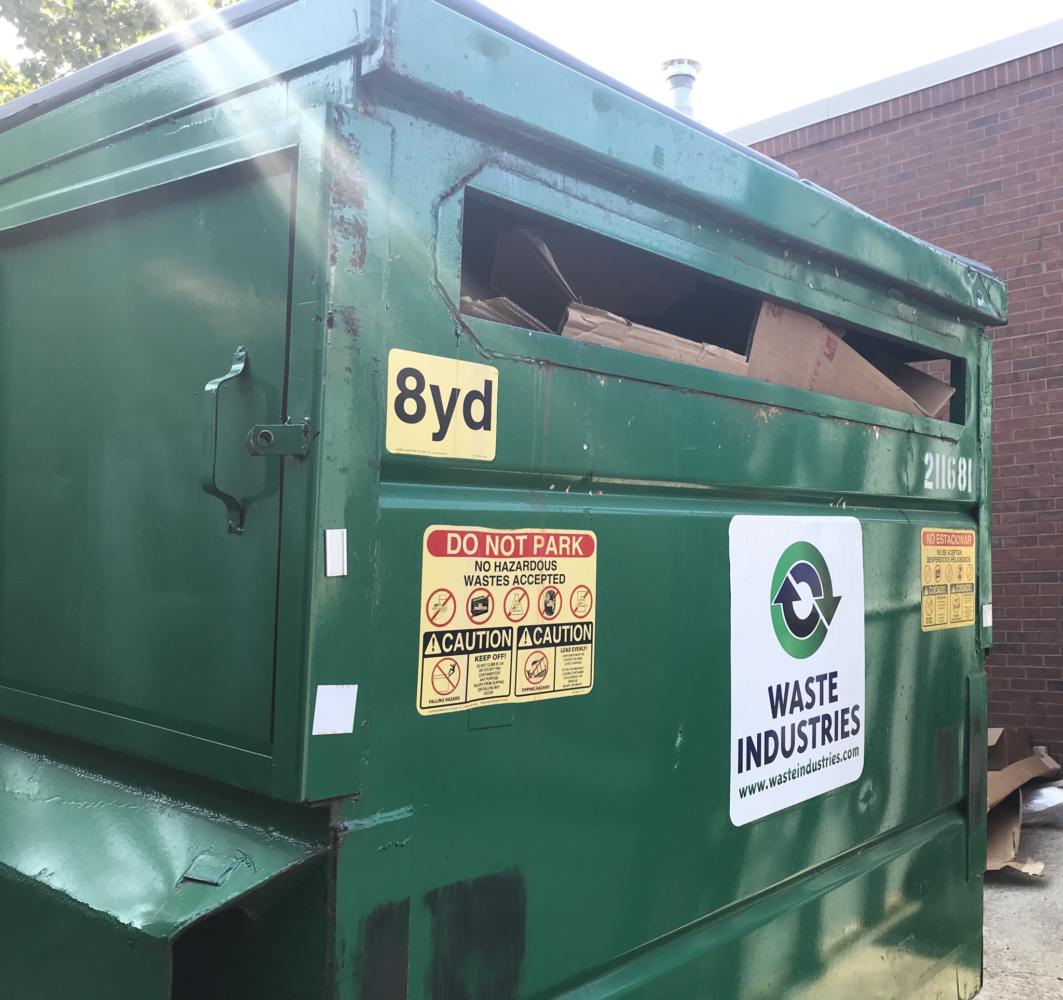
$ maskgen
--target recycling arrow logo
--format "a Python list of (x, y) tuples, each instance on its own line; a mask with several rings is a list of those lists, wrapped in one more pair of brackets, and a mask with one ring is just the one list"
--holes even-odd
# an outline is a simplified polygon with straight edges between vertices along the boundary
[(811, 543), (800, 541), (789, 546), (783, 553), (776, 566), (771, 585), (771, 616), (776, 636), (781, 646), (790, 656), (801, 659), (809, 657), (819, 649), (826, 637), (843, 596), (834, 593), (828, 566), (820, 551)]

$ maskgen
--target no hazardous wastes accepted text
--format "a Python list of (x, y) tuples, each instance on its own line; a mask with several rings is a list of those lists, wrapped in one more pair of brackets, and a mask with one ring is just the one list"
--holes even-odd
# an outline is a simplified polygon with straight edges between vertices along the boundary
[(924, 632), (975, 626), (975, 619), (977, 574), (976, 569), (976, 532), (971, 529), (945, 529), (928, 527), (920, 529), (920, 566), (922, 589), (921, 614), (921, 627)]
[(423, 539), (420, 637), (417, 710), (422, 714), (434, 714), (494, 704), (583, 695), (593, 688), (597, 540), (593, 532), (549, 529), (494, 529), (478, 527), (429, 526)]

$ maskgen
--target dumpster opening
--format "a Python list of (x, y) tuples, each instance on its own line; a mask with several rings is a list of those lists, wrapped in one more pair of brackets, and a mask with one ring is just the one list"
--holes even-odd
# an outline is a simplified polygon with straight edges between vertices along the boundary
[(462, 239), (461, 308), (466, 315), (576, 340), (921, 415), (963, 423), (963, 363), (881, 334), (840, 327), (709, 277), (702, 272), (625, 243), (470, 190), (465, 198)]
[(613, 239), (474, 192), (466, 193), (463, 222), (461, 295), (464, 313), (481, 316), (484, 306), (507, 309), (510, 302), (537, 321), (529, 328), (560, 333), (568, 307), (574, 303), (594, 307), (630, 322), (697, 343), (707, 343), (737, 353), (745, 353), (750, 329), (760, 303), (759, 297), (736, 287), (708, 279), (702, 272)]
[(239, 908), (231, 908), (211, 915), (194, 925), (178, 937), (173, 945), (172, 986), (171, 1000), (208, 1000), (228, 996), (227, 990), (233, 986), (233, 969), (243, 964), (252, 951), (254, 941), (253, 924), (250, 914)]

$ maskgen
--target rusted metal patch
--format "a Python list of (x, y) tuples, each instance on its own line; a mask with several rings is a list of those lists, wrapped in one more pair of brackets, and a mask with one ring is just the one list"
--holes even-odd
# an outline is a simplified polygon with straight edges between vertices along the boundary
[(434, 1000), (516, 1000), (525, 950), (526, 912), (526, 890), (523, 876), (516, 870), (509, 870), (466, 881), (456, 882), (432, 891), (425, 896), (425, 904), (431, 913), (432, 958), (426, 981), (426, 994)]
[(372, 1000), (406, 1000), (408, 993), (408, 969), (410, 901), (408, 897), (401, 900), (381, 905), (370, 912), (363, 923), (359, 953), (359, 972), (360, 996)]

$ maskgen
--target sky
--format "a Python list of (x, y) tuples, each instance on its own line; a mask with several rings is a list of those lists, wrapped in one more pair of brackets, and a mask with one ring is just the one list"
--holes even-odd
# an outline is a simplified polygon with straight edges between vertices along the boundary
[(1013, 35), (1063, 17), (1060, 0), (966, 0), (962, 4), (943, 0), (891, 0), (887, 4), (857, 0), (651, 0), (485, 0), (490, 7), (578, 57), (654, 98), (668, 100), (659, 63), (670, 58), (694, 58), (704, 65), (695, 92), (695, 115), (705, 124), (722, 132)]
[[(856, 0), (611, 0), (486, 0), (488, 6), (569, 52), (652, 97), (669, 100), (659, 64), (667, 58), (694, 58), (704, 65), (696, 90), (696, 116), (708, 126), (725, 131), (1024, 31), (1063, 17), (1060, 0), (965, 0), (963, 4), (941, 0), (895, 0), (877, 4)], [(0, 58), (17, 59), (17, 35), (0, 19)]]
[(0, 59), (4, 59), (8, 61), (15, 61), (18, 56), (18, 41), (16, 33), (12, 25), (4, 19), (0, 19)]

